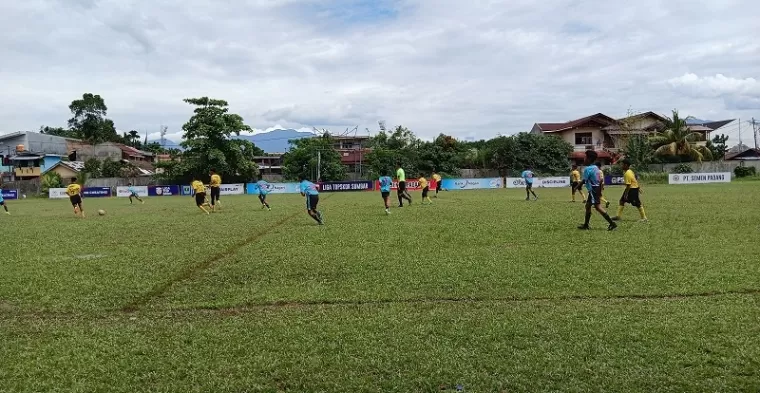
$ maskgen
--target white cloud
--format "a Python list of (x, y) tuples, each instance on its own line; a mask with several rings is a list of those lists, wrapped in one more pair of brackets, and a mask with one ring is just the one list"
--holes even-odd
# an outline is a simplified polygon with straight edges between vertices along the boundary
[(599, 112), (623, 116), (629, 107), (666, 113), (672, 108), (688, 109), (690, 115), (715, 118), (748, 117), (757, 105), (757, 81), (760, 77), (760, 46), (756, 43), (758, 3), (748, 0), (636, 1), (551, 0), (537, 3), (529, 0), (377, 0), (371, 3), (348, 0), (250, 0), (233, 2), (223, 7), (201, 0), (130, 1), (102, 0), (0, 1), (0, 23), (9, 34), (0, 34), (0, 95), (5, 104), (0, 109), (0, 132), (66, 124), (68, 103), (86, 91), (102, 95), (118, 128), (158, 135), (159, 125), (167, 125), (172, 140), (181, 135), (181, 126), (193, 112), (181, 99), (203, 95), (229, 100), (231, 111), (241, 114), (257, 133), (277, 125), (287, 128), (377, 129), (376, 120), (385, 119), (389, 125), (404, 124), (425, 138), (444, 132), (458, 136), (484, 138), (527, 130), (537, 121), (563, 121)]

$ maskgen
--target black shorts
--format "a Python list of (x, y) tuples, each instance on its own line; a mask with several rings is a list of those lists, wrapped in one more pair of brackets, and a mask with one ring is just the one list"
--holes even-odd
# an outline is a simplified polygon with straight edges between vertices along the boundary
[(427, 186), (422, 189), (422, 198), (424, 198), (428, 196), (429, 188), (428, 186)]
[(633, 188), (628, 190), (627, 198), (621, 197), (620, 202), (620, 206), (624, 205), (628, 203), (635, 207), (640, 207), (641, 205), (639, 188)]
[(381, 195), (383, 199), (385, 199), (389, 197), (390, 196), (390, 192), (388, 191), (381, 191)]
[(211, 202), (213, 205), (215, 201), (218, 200), (219, 200), (220, 194), (220, 187), (210, 187), (210, 192)]
[(573, 191), (580, 191), (582, 186), (580, 182), (573, 181), (571, 184), (571, 187)]
[(531, 190), (533, 186), (533, 184), (531, 183), (526, 182), (526, 190)]
[(602, 194), (601, 187), (599, 186), (593, 186), (591, 191), (588, 192), (588, 195), (586, 201), (586, 205), (589, 206), (597, 206), (601, 204), (601, 198)]
[(82, 202), (82, 199), (80, 195), (76, 195), (74, 196), (70, 196), (69, 198), (72, 205), (73, 206), (81, 206)]
[(196, 193), (195, 196), (196, 205), (198, 206), (202, 206), (205, 202), (206, 194), (205, 192), (199, 192), (201, 193)]
[(441, 191), (442, 187), (442, 181), (440, 180), (439, 179), (436, 183), (436, 191)]
[(128, 197), (130, 198), (134, 197), (135, 198), (139, 198), (137, 193), (130, 193), (132, 194)]
[(306, 206), (307, 210), (316, 210), (319, 202), (319, 195), (306, 195)]
[(406, 191), (406, 182), (404, 181), (399, 181), (398, 183), (398, 187), (397, 189), (398, 193), (402, 193), (402, 192)]

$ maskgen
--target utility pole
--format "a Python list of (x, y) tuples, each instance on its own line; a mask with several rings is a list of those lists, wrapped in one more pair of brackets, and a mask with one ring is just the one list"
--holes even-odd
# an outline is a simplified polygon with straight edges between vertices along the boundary
[(316, 172), (317, 176), (316, 181), (319, 182), (321, 177), (321, 151), (322, 150), (318, 151), (317, 164), (317, 170)]
[(739, 144), (739, 145), (740, 150), (742, 145), (741, 128), (741, 119), (737, 119), (739, 120), (738, 123)]
[(758, 143), (758, 130), (755, 119), (753, 117), (751, 121), (754, 139), (754, 145), (756, 150), (759, 148)]

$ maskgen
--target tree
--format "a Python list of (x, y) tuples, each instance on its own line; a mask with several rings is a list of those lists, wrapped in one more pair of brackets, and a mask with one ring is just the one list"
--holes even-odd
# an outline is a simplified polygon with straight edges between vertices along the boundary
[[(334, 148), (335, 141), (327, 132), (321, 136), (310, 138), (302, 138), (289, 141), (290, 149), (283, 157), (283, 173), (286, 179), (293, 180), (300, 176), (317, 181), (317, 172), (322, 181), (339, 181), (345, 179), (345, 168), (341, 162), (341, 156)], [(319, 171), (317, 169), (319, 161)]]
[(672, 118), (667, 121), (664, 129), (650, 137), (650, 142), (655, 149), (655, 155), (662, 157), (680, 157), (687, 160), (694, 160), (700, 162), (704, 159), (712, 159), (712, 152), (704, 146), (697, 146), (696, 143), (702, 136), (698, 133), (690, 131), (685, 120), (680, 117), (677, 110), (672, 110)]
[(624, 149), (624, 153), (627, 159), (629, 159), (633, 168), (636, 172), (647, 172), (651, 163), (653, 162), (653, 157), (654, 151), (651, 146), (647, 137), (643, 135), (631, 135), (628, 139), (627, 143)]
[(466, 158), (478, 153), (471, 151), (466, 144), (460, 142), (450, 136), (441, 134), (432, 142), (421, 142), (420, 141), (417, 168), (425, 173), (429, 173), (433, 170), (455, 176), (458, 175), (460, 169)]
[(53, 171), (49, 171), (42, 176), (41, 183), (43, 193), (47, 191), (52, 188), (59, 188), (63, 187), (63, 180), (60, 174)]
[(77, 138), (76, 132), (72, 130), (59, 127), (55, 127), (41, 126), (39, 132), (42, 134), (52, 135), (61, 137), (70, 138)]
[[(395, 164), (400, 163), (407, 173), (413, 176), (420, 170), (420, 149), (423, 144), (408, 128), (399, 125), (390, 133), (383, 131), (370, 140), (369, 147), (373, 150), (365, 156), (372, 177), (395, 174)], [(429, 170), (431, 166), (435, 165), (431, 158), (429, 153), (425, 153), (429, 159), (428, 163), (423, 165)]]
[(708, 145), (712, 153), (714, 159), (718, 160), (722, 160), (725, 156), (729, 149), (727, 145), (727, 142), (729, 138), (727, 135), (721, 134), (722, 135), (717, 135), (713, 137), (711, 145)]
[(92, 178), (97, 178), (101, 176), (101, 163), (98, 159), (93, 157), (84, 162), (84, 172), (89, 173)]
[(569, 154), (573, 151), (573, 147), (562, 139), (554, 136), (548, 136), (524, 132), (512, 136), (515, 144), (514, 151), (514, 160), (509, 168), (511, 173), (516, 175), (525, 168), (532, 167), (535, 172), (547, 174), (557, 174), (567, 172), (569, 166), (568, 159)]
[(195, 177), (207, 176), (208, 172), (213, 168), (227, 180), (233, 182), (248, 181), (258, 176), (258, 168), (253, 160), (254, 156), (264, 153), (248, 140), (230, 140), (231, 135), (238, 135), (244, 131), (251, 131), (250, 127), (245, 124), (242, 117), (236, 114), (229, 113), (227, 101), (204, 97), (199, 98), (189, 98), (182, 101), (196, 107), (193, 111), (194, 115), (183, 125), (184, 139), (181, 145), (186, 149), (183, 153), (178, 151), (168, 153), (181, 160), (160, 165), (167, 172), (167, 176), (173, 180), (186, 182)]
[(115, 177), (121, 177), (121, 172), (124, 165), (121, 161), (114, 161), (108, 158), (104, 159), (101, 164), (101, 169), (100, 174), (101, 172), (102, 177), (108, 178)]
[(166, 153), (169, 151), (168, 150), (164, 148), (157, 142), (152, 142), (145, 144), (142, 146), (142, 150), (154, 153), (155, 154), (161, 154)]
[(84, 93), (81, 99), (72, 101), (69, 108), (73, 116), (68, 122), (69, 127), (77, 138), (82, 139), (94, 144), (111, 141), (117, 142), (122, 141), (116, 131), (113, 121), (105, 117), (107, 113), (107, 108), (102, 97), (98, 95), (94, 95), (90, 93)]
[(140, 136), (138, 132), (134, 130), (132, 130), (127, 133), (123, 133), (122, 139), (123, 139), (125, 144), (132, 147), (139, 149), (142, 147), (142, 143), (140, 141)]
[(484, 156), (488, 157), (487, 163), (489, 168), (498, 170), (500, 176), (507, 176), (509, 172), (509, 168), (513, 168), (512, 172), (515, 172), (516, 143), (514, 137), (500, 136), (490, 140), (486, 144)]

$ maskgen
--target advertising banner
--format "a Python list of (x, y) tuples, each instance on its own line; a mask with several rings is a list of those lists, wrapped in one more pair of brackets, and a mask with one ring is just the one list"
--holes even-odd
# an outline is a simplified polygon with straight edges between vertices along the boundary
[[(506, 188), (525, 188), (526, 185), (524, 179), (520, 178), (511, 177), (507, 177), (506, 180)], [(536, 183), (534, 180), (534, 185), (535, 187)]]
[(191, 186), (187, 185), (183, 185), (182, 187), (181, 185), (181, 195), (186, 196), (193, 195), (193, 191)]
[[(570, 177), (546, 177), (544, 178), (535, 178), (533, 183), (533, 187), (536, 188), (540, 187), (547, 188), (553, 188), (570, 187)], [(506, 180), (506, 188), (525, 188), (526, 184), (523, 178), (508, 177)]]
[[(270, 194), (280, 194), (299, 193), (299, 183), (268, 183), (267, 188), (267, 192)], [(258, 188), (256, 188), (254, 183), (246, 183), (246, 194), (255, 195), (259, 194)]]
[(319, 183), (319, 190), (322, 192), (334, 192), (357, 191), (371, 191), (373, 188), (373, 181), (368, 181), (360, 180), (358, 181), (328, 182)]
[(66, 188), (50, 188), (49, 191), (49, 198), (58, 199), (68, 198), (68, 196), (66, 193)]
[(724, 172), (720, 173), (701, 173), (679, 174), (669, 174), (669, 184), (694, 184), (717, 183), (727, 183), (731, 181), (731, 172)]
[(469, 178), (465, 179), (442, 179), (442, 188), (449, 190), (461, 190), (484, 189), (499, 189), (504, 187), (504, 182), (503, 178)]
[(81, 195), (84, 197), (111, 197), (111, 187), (87, 187), (82, 190)]
[[(406, 186), (407, 190), (416, 191), (422, 190), (419, 185), (419, 181), (416, 179), (410, 179), (406, 181)], [(435, 190), (437, 184), (435, 180), (429, 180), (428, 186), (430, 190)], [(394, 180), (391, 187), (395, 191), (398, 187), (398, 182)], [(380, 189), (379, 181), (375, 181), (374, 187), (375, 191)]]
[[(243, 195), (245, 192), (245, 185), (241, 183), (236, 184), (222, 184), (220, 187), (220, 195)], [(207, 195), (211, 191), (207, 185)]]
[[(176, 185), (168, 185), (170, 186), (162, 185), (156, 186), (147, 186), (147, 196), (173, 196), (180, 195), (180, 186)], [(138, 191), (138, 195), (142, 196), (139, 190)]]
[[(116, 189), (116, 197), (129, 197), (131, 193), (129, 191), (127, 186), (118, 186)], [(144, 197), (149, 195), (147, 186), (134, 186), (135, 190), (140, 197)]]
[(2, 195), (3, 199), (13, 200), (18, 199), (18, 190), (4, 190), (6, 189), (2, 190)]

